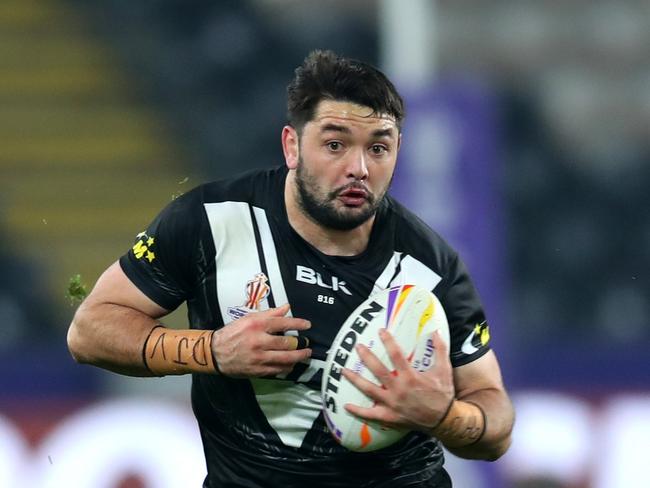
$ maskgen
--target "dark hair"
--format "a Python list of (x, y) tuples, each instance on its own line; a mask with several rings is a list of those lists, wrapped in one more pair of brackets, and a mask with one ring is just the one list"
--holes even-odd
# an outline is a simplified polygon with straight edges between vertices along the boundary
[(316, 107), (322, 99), (350, 102), (371, 108), (374, 114), (387, 114), (394, 117), (399, 128), (405, 115), (403, 100), (390, 80), (380, 71), (367, 63), (339, 56), (328, 50), (314, 50), (306, 57), (302, 65), (295, 70), (295, 76), (287, 88), (287, 116), (289, 124), (300, 133), (305, 124), (313, 118)]

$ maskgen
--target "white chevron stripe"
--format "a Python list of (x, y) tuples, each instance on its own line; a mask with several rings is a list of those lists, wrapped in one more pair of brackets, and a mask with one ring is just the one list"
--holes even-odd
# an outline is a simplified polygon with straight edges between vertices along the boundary
[(401, 269), (399, 273), (389, 285), (392, 286), (410, 284), (422, 286), (429, 290), (433, 290), (443, 278), (424, 264), (410, 255), (406, 255), (401, 262)]
[(280, 306), (288, 302), (288, 300), (281, 274), (277, 254), (270, 227), (266, 216), (266, 212), (262, 209), (257, 207), (253, 207), (254, 214), (257, 222), (263, 249), (265, 261), (268, 272), (268, 276), (272, 289), (272, 291), (276, 306)]
[[(248, 280), (262, 271), (248, 205), (243, 202), (224, 202), (205, 205), (216, 248), (217, 284), (217, 292), (221, 314), (225, 324), (233, 321), (227, 312), (228, 307), (240, 305), (246, 301), (245, 287)], [(269, 424), (276, 432), (285, 445), (299, 447), (307, 433), (320, 413), (322, 404), (319, 391), (313, 390), (302, 384), (286, 381), (254, 378), (250, 380), (259, 405)], [(257, 222), (271, 289), (277, 306), (287, 303), (288, 299), (280, 270), (277, 254), (265, 210), (253, 206), (253, 211)], [(261, 309), (268, 309), (268, 303), (264, 300)]]
[(307, 387), (303, 384), (280, 380), (252, 378), (251, 382), (259, 405), (268, 421), (285, 445), (296, 447), (301, 446), (305, 436), (322, 410), (322, 402), (320, 392)]
[[(219, 203), (208, 203), (204, 205), (208, 218), (212, 233), (216, 251), (216, 274), (217, 296), (222, 318), (226, 324), (234, 319), (227, 314), (228, 307), (241, 306), (247, 301), (246, 285), (256, 274), (262, 272), (256, 245), (253, 227), (250, 215), (248, 204), (244, 202), (221, 202)], [(264, 310), (268, 308), (267, 300), (263, 300), (260, 304), (260, 309)]]
[[(394, 251), (392, 258), (387, 263), (385, 268), (375, 282), (372, 293), (373, 294), (386, 289), (392, 286), (401, 286), (407, 284), (420, 285), (432, 291), (443, 278), (421, 262), (410, 255), (406, 255), (402, 258), (402, 252)], [(399, 265), (401, 272), (391, 280)]]
[(390, 286), (389, 280), (393, 277), (400, 261), (402, 253), (395, 251), (392, 257), (388, 262), (384, 270), (379, 276), (376, 281), (372, 290), (371, 295), (377, 293), (386, 289)]

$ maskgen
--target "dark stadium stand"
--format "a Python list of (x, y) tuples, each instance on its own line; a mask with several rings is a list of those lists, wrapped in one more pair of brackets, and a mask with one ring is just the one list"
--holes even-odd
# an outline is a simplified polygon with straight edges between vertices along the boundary
[[(79, 272), (90, 287), (102, 270), (129, 246), (135, 235), (175, 193), (185, 188), (178, 183), (190, 173), (181, 163), (186, 159), (173, 138), (169, 138), (167, 125), (157, 109), (140, 98), (138, 81), (124, 72), (112, 47), (92, 33), (83, 15), (66, 3), (53, 0), (30, 2), (14, 1), (4, 2), (0, 14), (0, 68), (3, 74), (0, 83), (0, 102), (2, 109), (0, 120), (0, 166), (2, 223), (8, 249), (32, 263), (32, 273), (46, 299), (53, 304), (48, 314), (60, 333), (65, 329), (72, 313), (64, 297), (69, 278)], [(30, 321), (29, 327), (39, 329), (39, 325)]]

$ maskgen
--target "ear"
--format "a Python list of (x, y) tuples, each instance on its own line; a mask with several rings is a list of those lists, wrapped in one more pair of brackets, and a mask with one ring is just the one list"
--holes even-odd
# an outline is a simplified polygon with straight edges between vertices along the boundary
[(399, 132), (398, 136), (397, 148), (398, 152), (401, 146), (402, 140), (402, 134), (400, 130), (400, 134)]
[(282, 139), (282, 146), (286, 164), (289, 169), (293, 170), (298, 166), (299, 154), (299, 137), (296, 130), (292, 127), (288, 125), (283, 127), (281, 139)]

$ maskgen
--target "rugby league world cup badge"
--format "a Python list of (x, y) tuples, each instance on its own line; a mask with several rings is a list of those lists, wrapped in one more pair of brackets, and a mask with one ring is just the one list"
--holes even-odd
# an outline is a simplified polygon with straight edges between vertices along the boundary
[(227, 312), (229, 316), (236, 320), (243, 317), (249, 313), (259, 311), (261, 302), (266, 299), (270, 291), (270, 287), (268, 284), (268, 279), (264, 273), (257, 273), (253, 279), (247, 282), (245, 290), (246, 294), (246, 301), (242, 306), (228, 307)]

